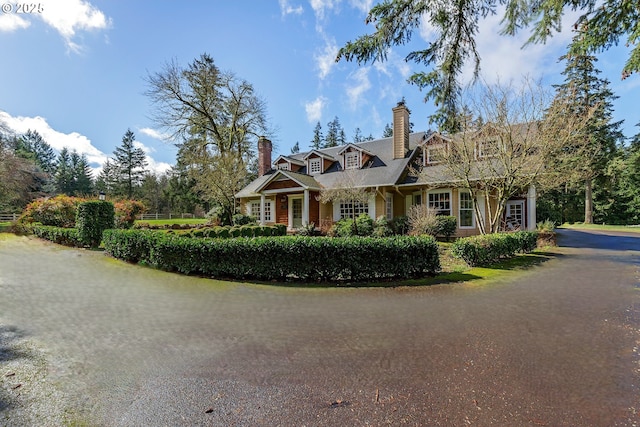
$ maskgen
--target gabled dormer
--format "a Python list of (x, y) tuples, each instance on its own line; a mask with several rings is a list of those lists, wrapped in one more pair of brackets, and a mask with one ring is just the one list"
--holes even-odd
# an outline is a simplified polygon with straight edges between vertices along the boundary
[(451, 139), (438, 133), (433, 133), (422, 142), (423, 158), (423, 166), (429, 166), (436, 165), (443, 162), (450, 148)]
[(305, 166), (305, 162), (288, 156), (280, 155), (274, 162), (274, 169), (279, 170), (286, 170), (296, 172)]
[(354, 144), (351, 143), (346, 145), (343, 149), (338, 152), (338, 156), (340, 156), (340, 158), (343, 170), (355, 169), (359, 169), (363, 167), (368, 161), (374, 157), (374, 155), (368, 151)]
[(308, 175), (314, 175), (324, 173), (336, 160), (336, 159), (318, 150), (312, 150), (304, 156), (303, 160), (305, 161), (306, 166)]

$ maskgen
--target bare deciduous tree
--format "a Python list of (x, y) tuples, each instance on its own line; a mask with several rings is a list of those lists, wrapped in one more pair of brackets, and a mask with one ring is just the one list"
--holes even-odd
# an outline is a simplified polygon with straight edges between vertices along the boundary
[(201, 191), (203, 198), (220, 205), (229, 221), (234, 209), (234, 194), (246, 181), (251, 163), (255, 156), (253, 147), (259, 136), (269, 136), (270, 132), (267, 125), (266, 103), (258, 96), (250, 83), (237, 77), (231, 72), (219, 70), (210, 55), (204, 54), (184, 68), (174, 60), (166, 64), (163, 70), (147, 77), (148, 88), (147, 93), (155, 108), (154, 119), (158, 126), (169, 133), (172, 139), (177, 140), (180, 148), (178, 161), (188, 166), (187, 170)]
[(525, 192), (532, 184), (542, 189), (558, 185), (568, 178), (567, 171), (562, 169), (560, 159), (566, 154), (565, 149), (569, 144), (576, 145), (573, 136), (585, 125), (586, 117), (568, 117), (560, 105), (550, 105), (551, 95), (539, 84), (526, 79), (520, 86), (496, 84), (477, 87), (465, 94), (466, 110), (479, 119), (473, 120), (467, 115), (461, 118), (461, 132), (446, 136), (446, 143), (439, 152), (441, 164), (422, 169), (420, 178), (425, 181), (444, 181), (470, 192), (477, 218), (485, 218), (484, 212), (480, 212), (479, 198), (483, 198), (487, 211), (488, 228), (483, 220), (477, 222), (481, 233), (491, 233), (499, 231), (506, 204), (509, 199)]

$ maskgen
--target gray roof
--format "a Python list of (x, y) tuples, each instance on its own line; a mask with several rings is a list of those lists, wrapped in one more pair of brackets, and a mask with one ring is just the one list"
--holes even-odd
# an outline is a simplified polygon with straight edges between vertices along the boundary
[[(420, 147), (430, 134), (425, 132), (410, 133), (409, 140), (409, 150), (403, 158), (393, 159), (393, 138), (389, 137), (355, 144), (351, 143), (347, 145), (353, 145), (374, 156), (369, 161), (359, 169), (344, 171), (337, 160), (322, 174), (306, 175), (306, 166), (297, 172), (285, 171), (271, 171), (267, 174), (258, 178), (236, 194), (236, 198), (254, 197), (259, 196), (258, 191), (276, 174), (285, 175), (303, 184), (305, 188), (313, 189), (318, 188), (338, 188), (346, 184), (357, 187), (369, 187), (397, 185), (406, 183), (406, 174), (410, 162), (416, 152), (416, 148)], [(329, 158), (340, 159), (339, 153), (347, 146), (346, 145), (287, 155), (286, 157), (303, 162), (305, 157), (312, 151), (318, 152)]]

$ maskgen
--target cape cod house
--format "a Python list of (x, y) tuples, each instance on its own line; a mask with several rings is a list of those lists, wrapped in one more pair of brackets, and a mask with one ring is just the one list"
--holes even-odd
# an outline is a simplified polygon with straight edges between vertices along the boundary
[[(272, 144), (267, 138), (260, 138), (258, 142), (259, 177), (235, 195), (244, 213), (255, 216), (261, 224), (286, 224), (290, 231), (311, 223), (325, 230), (342, 218), (364, 213), (375, 219), (384, 214), (388, 219), (406, 215), (412, 205), (425, 204), (442, 214), (455, 216), (457, 220), (457, 236), (479, 234), (478, 221), (487, 221), (487, 210), (484, 197), (476, 199), (482, 217), (478, 218), (469, 192), (457, 187), (445, 178), (446, 173), (438, 158), (438, 153), (446, 144), (447, 137), (436, 133), (409, 133), (409, 109), (401, 102), (393, 110), (393, 137), (280, 156), (272, 161)], [(505, 216), (523, 229), (534, 229), (536, 222), (536, 201), (535, 188), (523, 189), (523, 196), (507, 201)], [(370, 196), (367, 204), (348, 200), (326, 204), (318, 201), (322, 189), (338, 188), (346, 185), (368, 188)], [(413, 172), (417, 163), (424, 169), (429, 168), (433, 173), (417, 175)]]

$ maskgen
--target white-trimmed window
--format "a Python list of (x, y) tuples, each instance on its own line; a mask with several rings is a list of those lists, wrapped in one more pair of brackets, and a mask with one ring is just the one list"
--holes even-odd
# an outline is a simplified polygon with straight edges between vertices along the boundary
[(277, 164), (277, 169), (280, 170), (290, 170), (290, 166), (288, 162), (282, 162)]
[(393, 219), (393, 194), (387, 193), (386, 196), (385, 201), (385, 205), (386, 217), (389, 221)]
[(458, 222), (460, 228), (474, 228), (474, 206), (472, 197), (470, 192), (466, 191), (459, 191), (459, 217)]
[[(249, 215), (255, 217), (259, 222), (261, 219), (261, 201), (252, 201), (249, 206), (249, 211), (250, 209)], [(264, 222), (272, 222), (272, 200), (265, 200)]]
[(496, 139), (490, 139), (486, 140), (483, 140), (478, 143), (478, 158), (487, 158), (494, 157), (498, 155), (499, 149), (499, 141)]
[(431, 165), (440, 163), (445, 160), (446, 149), (446, 145), (442, 144), (436, 144), (438, 145), (427, 146), (426, 151), (426, 163)]
[(368, 203), (357, 202), (351, 201), (341, 201), (340, 204), (340, 218), (356, 218), (363, 213), (368, 215)]
[(312, 158), (308, 160), (309, 168), (309, 174), (317, 174), (322, 172), (322, 159), (320, 158)]
[(356, 151), (352, 151), (344, 153), (345, 159), (345, 170), (350, 169), (356, 169), (360, 168), (360, 153)]
[(411, 203), (413, 205), (422, 205), (423, 203), (423, 196), (422, 192), (415, 192), (412, 194)]
[(441, 192), (430, 192), (428, 195), (428, 204), (429, 208), (437, 210), (437, 215), (451, 215), (451, 193), (448, 191), (443, 191)]

